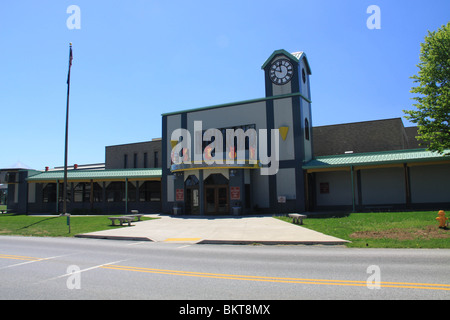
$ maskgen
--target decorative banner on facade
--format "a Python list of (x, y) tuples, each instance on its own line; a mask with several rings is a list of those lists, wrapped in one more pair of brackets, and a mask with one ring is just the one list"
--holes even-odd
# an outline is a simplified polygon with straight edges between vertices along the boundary
[(184, 201), (184, 189), (176, 189), (176, 201)]
[(232, 200), (240, 200), (241, 196), (240, 195), (240, 187), (230, 187), (231, 199)]

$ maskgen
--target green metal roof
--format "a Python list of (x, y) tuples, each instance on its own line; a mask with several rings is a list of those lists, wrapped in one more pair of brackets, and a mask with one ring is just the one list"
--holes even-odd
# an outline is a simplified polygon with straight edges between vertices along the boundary
[(295, 61), (299, 61), (303, 58), (305, 58), (306, 65), (308, 73), (308, 74), (312, 74), (310, 66), (305, 53), (301, 51), (293, 53), (290, 53), (283, 49), (281, 49), (273, 52), (271, 56), (264, 63), (261, 68), (264, 69), (275, 56), (280, 55), (284, 55), (288, 57), (292, 60)]
[[(303, 169), (317, 169), (339, 167), (374, 165), (379, 165), (403, 163), (423, 162), (434, 161), (450, 160), (450, 156), (445, 156), (435, 152), (428, 151), (424, 149), (412, 149), (408, 150), (389, 151), (381, 152), (377, 152), (353, 154), (326, 156), (317, 157), (303, 165)], [(446, 150), (447, 154), (450, 150)]]
[[(117, 180), (131, 179), (162, 178), (162, 169), (158, 168), (154, 168), (152, 169), (121, 169), (99, 170), (68, 170), (67, 172), (68, 180), (99, 180), (106, 179), (104, 180), (119, 179)], [(48, 171), (39, 173), (28, 178), (28, 182), (39, 181), (49, 181), (64, 180), (64, 171)]]

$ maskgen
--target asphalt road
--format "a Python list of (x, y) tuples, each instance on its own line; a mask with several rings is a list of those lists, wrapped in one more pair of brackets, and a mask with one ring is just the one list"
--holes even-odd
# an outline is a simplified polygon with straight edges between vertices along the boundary
[(294, 246), (228, 245), (209, 245), (61, 238), (36, 238), (0, 236), (0, 299), (102, 299), (224, 300), (237, 302), (241, 300), (278, 300), (377, 299), (450, 299), (450, 250), (352, 249), (336, 246)]

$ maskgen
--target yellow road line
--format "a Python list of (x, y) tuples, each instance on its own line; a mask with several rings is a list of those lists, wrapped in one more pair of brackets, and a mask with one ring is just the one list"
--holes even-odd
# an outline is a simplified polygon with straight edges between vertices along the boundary
[(26, 260), (24, 261), (39, 261), (44, 259), (34, 257), (20, 256), (14, 255), (10, 255), (0, 254), (0, 258), (5, 259)]
[[(138, 272), (158, 274), (185, 276), (207, 278), (211, 278), (233, 280), (239, 280), (263, 282), (291, 283), (302, 284), (332, 285), (351, 286), (368, 286), (366, 281), (350, 280), (315, 279), (297, 278), (272, 277), (247, 275), (240, 275), (213, 273), (196, 272), (165, 269), (161, 269), (138, 267), (114, 265), (104, 265), (99, 268), (107, 269)], [(380, 287), (401, 288), (417, 289), (440, 290), (450, 291), (450, 284), (413, 283), (405, 282), (380, 282)], [(48, 260), (45, 258), (41, 258), (13, 255), (0, 254), (0, 259), (9, 259), (31, 261), (37, 261)]]
[[(140, 272), (146, 273), (161, 274), (196, 277), (235, 280), (255, 281), (264, 282), (290, 283), (305, 284), (331, 285), (352, 286), (368, 286), (366, 281), (348, 280), (313, 279), (295, 278), (272, 277), (244, 275), (222, 274), (196, 272), (148, 268), (114, 265), (107, 265), (100, 268), (116, 270)], [(403, 282), (381, 282), (379, 287), (404, 288), (439, 290), (443, 290), (450, 291), (450, 284), (411, 283)]]

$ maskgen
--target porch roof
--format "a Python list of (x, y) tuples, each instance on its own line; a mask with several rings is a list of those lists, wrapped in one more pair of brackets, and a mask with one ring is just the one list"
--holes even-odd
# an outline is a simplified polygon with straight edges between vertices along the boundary
[[(328, 169), (355, 166), (392, 165), (405, 163), (409, 164), (414, 163), (419, 163), (445, 161), (450, 161), (450, 156), (443, 155), (436, 152), (428, 151), (424, 149), (412, 149), (408, 150), (402, 150), (353, 154), (336, 155), (316, 157), (302, 166), (304, 170), (320, 169)], [(450, 150), (446, 150), (445, 153), (449, 153)]]
[[(137, 179), (143, 180), (148, 179), (162, 178), (162, 168), (152, 168), (150, 169), (120, 169), (98, 170), (68, 170), (67, 173), (68, 180), (114, 180)], [(31, 183), (34, 182), (49, 182), (60, 181), (64, 179), (64, 171), (50, 171), (46, 172), (41, 172), (28, 178), (27, 181)]]

